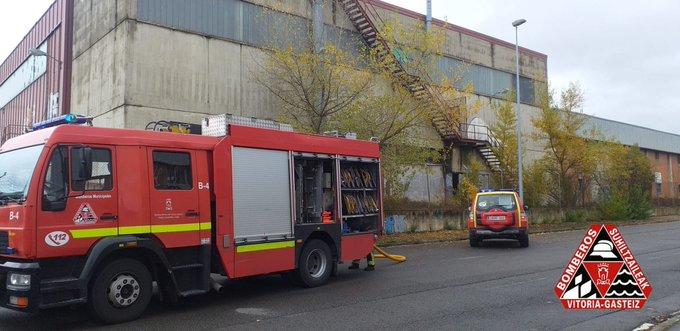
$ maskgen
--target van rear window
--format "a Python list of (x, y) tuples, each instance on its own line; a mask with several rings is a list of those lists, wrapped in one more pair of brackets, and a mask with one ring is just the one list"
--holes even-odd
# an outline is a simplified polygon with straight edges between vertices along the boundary
[(511, 194), (487, 194), (478, 196), (476, 206), (477, 210), (502, 209), (507, 211), (516, 209), (515, 197)]

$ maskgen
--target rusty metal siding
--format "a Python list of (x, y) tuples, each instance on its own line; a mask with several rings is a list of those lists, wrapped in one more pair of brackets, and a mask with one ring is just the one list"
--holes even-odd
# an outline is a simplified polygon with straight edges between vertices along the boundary
[(68, 113), (70, 101), (70, 85), (73, 12), (73, 0), (56, 0), (36, 23), (0, 66), (0, 85), (6, 81), (29, 57), (29, 50), (40, 45), (46, 41), (48, 54), (63, 61), (62, 75), (59, 74), (59, 65), (54, 61), (47, 58), (47, 68), (45, 73), (28, 86), (0, 109), (0, 140), (5, 141), (20, 126), (29, 126), (34, 122), (45, 120), (48, 102), (48, 94), (59, 91), (59, 109), (61, 113)]

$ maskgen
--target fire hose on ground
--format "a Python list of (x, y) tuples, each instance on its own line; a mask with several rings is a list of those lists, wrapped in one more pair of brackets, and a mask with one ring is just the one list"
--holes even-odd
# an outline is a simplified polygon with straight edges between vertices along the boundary
[(401, 263), (406, 261), (407, 260), (405, 256), (399, 255), (395, 255), (389, 254), (377, 246), (374, 245), (374, 250), (378, 252), (378, 254), (374, 254), (374, 258), (380, 258), (389, 259), (398, 263)]

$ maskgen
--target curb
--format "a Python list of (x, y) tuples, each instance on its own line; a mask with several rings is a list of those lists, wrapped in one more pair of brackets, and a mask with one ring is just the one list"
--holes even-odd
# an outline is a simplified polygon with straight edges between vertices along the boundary
[(655, 317), (649, 322), (643, 323), (632, 331), (661, 331), (668, 330), (672, 327), (676, 325), (680, 324), (680, 310), (675, 312), (668, 315), (664, 315)]

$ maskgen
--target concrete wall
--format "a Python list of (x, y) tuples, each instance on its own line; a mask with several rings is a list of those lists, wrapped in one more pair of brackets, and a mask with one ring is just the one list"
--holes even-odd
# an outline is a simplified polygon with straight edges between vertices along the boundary
[(229, 113), (264, 118), (276, 118), (278, 114), (278, 102), (266, 89), (255, 82), (252, 78), (257, 75), (265, 57), (263, 50), (222, 40), (209, 38), (195, 34), (162, 28), (132, 20), (122, 20), (108, 33), (86, 48), (74, 60), (74, 81), (72, 109), (74, 113), (95, 117), (95, 124), (114, 127), (143, 128), (148, 122), (161, 119), (194, 122), (198, 122), (207, 114)]
[[(151, 121), (168, 120), (198, 123), (205, 115), (226, 113), (263, 118), (278, 118), (280, 109), (279, 101), (256, 81), (266, 60), (267, 37), (271, 30), (255, 31), (255, 27), (245, 25), (248, 16), (244, 13), (229, 18), (243, 20), (240, 27), (218, 25), (223, 16), (204, 10), (216, 2), (203, 2), (183, 21), (181, 7), (190, 3), (175, 2), (172, 13), (152, 12), (166, 4), (157, 0), (78, 0), (75, 5), (73, 94), (72, 101), (72, 113), (94, 117), (95, 125), (108, 127), (143, 128)], [(447, 34), (447, 51), (450, 55), (477, 64), (504, 69), (514, 56), (510, 48), (459, 30), (437, 27)], [(407, 194), (414, 200), (439, 202), (446, 198), (444, 173), (440, 165), (427, 171), (415, 173)], [(232, 8), (236, 4), (243, 10), (253, 11), (253, 4), (264, 6), (270, 10), (289, 13), (303, 17), (311, 17), (310, 2), (293, 0), (253, 0), (240, 3), (236, 0), (218, 0), (224, 2), (219, 9)], [(354, 31), (341, 6), (327, 2), (323, 12), (327, 26)], [(494, 121), (491, 104), (495, 99), (479, 95), (470, 95), (467, 102), (482, 104), (480, 115), (488, 124)], [(542, 66), (525, 65), (523, 71), (537, 80), (546, 80), (545, 59)], [(418, 19), (386, 7), (381, 9), (385, 15), (400, 18), (408, 25), (419, 24)], [(184, 27), (174, 29), (160, 26), (160, 21)], [(159, 22), (142, 22), (141, 13)], [(434, 130), (422, 134), (429, 136), (434, 134)], [(523, 109), (534, 109), (526, 104)]]

